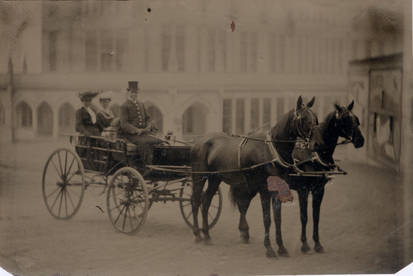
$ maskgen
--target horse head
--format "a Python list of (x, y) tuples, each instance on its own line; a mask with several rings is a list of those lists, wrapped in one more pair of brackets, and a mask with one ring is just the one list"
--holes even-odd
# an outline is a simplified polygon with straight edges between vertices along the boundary
[(301, 96), (297, 99), (297, 105), (294, 112), (293, 111), (292, 125), (297, 137), (307, 140), (311, 138), (313, 130), (318, 124), (318, 119), (315, 113), (311, 109), (315, 101), (315, 96), (305, 105)]
[(335, 114), (336, 124), (336, 128), (338, 132), (339, 136), (349, 140), (353, 144), (355, 148), (361, 148), (364, 144), (364, 138), (359, 127), (360, 125), (358, 118), (352, 111), (354, 104), (354, 100), (346, 107), (335, 104), (336, 113)]

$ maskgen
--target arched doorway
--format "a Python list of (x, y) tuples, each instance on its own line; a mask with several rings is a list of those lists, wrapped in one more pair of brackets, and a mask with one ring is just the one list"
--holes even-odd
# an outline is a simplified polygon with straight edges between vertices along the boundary
[(59, 135), (62, 135), (66, 133), (71, 133), (75, 131), (75, 110), (71, 104), (69, 103), (65, 103), (60, 107), (59, 112)]
[(208, 109), (202, 104), (198, 103), (194, 103), (186, 109), (183, 115), (182, 120), (182, 124), (183, 135), (188, 137), (189, 136), (196, 136), (201, 135), (206, 133), (207, 129), (207, 119)]
[(18, 104), (16, 108), (16, 126), (19, 128), (32, 128), (32, 110), (30, 106), (25, 102), (23, 101)]
[(163, 132), (163, 117), (161, 112), (158, 107), (150, 103), (149, 103), (147, 104), (146, 105), (146, 110), (151, 119), (151, 120), (155, 126), (159, 129), (160, 132)]
[(37, 109), (38, 119), (38, 124), (37, 131), (39, 135), (50, 136), (53, 134), (53, 113), (51, 107), (46, 102), (42, 102)]

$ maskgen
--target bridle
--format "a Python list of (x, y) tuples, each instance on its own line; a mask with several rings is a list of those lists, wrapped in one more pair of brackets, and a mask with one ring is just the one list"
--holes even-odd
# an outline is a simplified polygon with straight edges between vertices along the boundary
[[(312, 134), (313, 128), (311, 128), (307, 135), (303, 129), (303, 114), (298, 114), (297, 109), (294, 111), (293, 126), (297, 133), (297, 136), (303, 139), (308, 142), (309, 141)], [(317, 117), (313, 111), (309, 108), (305, 106), (301, 109), (303, 110), (299, 113), (310, 112), (312, 119), (312, 125), (317, 125), (318, 123)]]
[(338, 123), (338, 122), (342, 122), (344, 116), (347, 115), (350, 117), (355, 116), (348, 110), (346, 110), (342, 112), (336, 112), (336, 119), (335, 126), (340, 132), (340, 136), (346, 139), (346, 140), (341, 143), (342, 144), (352, 143), (353, 142), (353, 138), (354, 130), (358, 125), (355, 128), (353, 124), (351, 127), (351, 133), (349, 136), (345, 131), (346, 128), (343, 125)]

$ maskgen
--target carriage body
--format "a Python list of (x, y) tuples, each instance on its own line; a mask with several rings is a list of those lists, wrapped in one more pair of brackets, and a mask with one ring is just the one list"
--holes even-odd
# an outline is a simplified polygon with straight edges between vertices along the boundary
[(103, 137), (71, 136), (71, 142), (80, 158), (84, 167), (88, 171), (98, 173), (106, 176), (110, 176), (117, 170), (123, 167), (131, 167), (143, 174), (148, 165), (164, 169), (154, 170), (145, 174), (145, 179), (153, 181), (169, 181), (175, 179), (182, 178), (182, 172), (174, 172), (165, 169), (177, 168), (189, 170), (191, 165), (190, 156), (190, 146), (174, 145), (157, 145), (152, 148), (153, 159), (152, 164), (146, 164), (142, 156), (140, 146), (130, 143), (123, 139), (110, 139)]

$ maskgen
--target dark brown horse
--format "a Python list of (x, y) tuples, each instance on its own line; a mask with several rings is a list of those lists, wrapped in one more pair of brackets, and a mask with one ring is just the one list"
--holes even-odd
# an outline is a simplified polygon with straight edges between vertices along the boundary
[[(318, 142), (321, 136), (322, 142), (316, 146), (316, 150), (322, 162), (313, 162), (303, 163), (299, 168), (305, 171), (325, 171), (331, 169), (338, 169), (334, 162), (333, 155), (336, 148), (339, 137), (342, 137), (352, 142), (355, 148), (359, 148), (363, 146), (364, 142), (364, 138), (359, 128), (359, 119), (352, 112), (354, 101), (346, 107), (335, 104), (335, 110), (327, 115), (326, 119), (314, 131), (314, 136), (318, 136)], [(307, 205), (310, 191), (312, 195), (313, 227), (313, 239), (315, 243), (314, 250), (320, 253), (324, 251), (319, 238), (319, 227), (320, 209), (324, 193), (324, 188), (329, 179), (325, 177), (317, 177), (299, 176), (297, 177), (291, 177), (287, 181), (291, 188), (297, 191), (299, 197), (300, 211), (300, 216), (302, 227), (301, 237), (302, 245), (301, 249), (304, 253), (310, 250), (308, 245), (306, 236), (307, 214)], [(308, 160), (313, 154), (309, 149), (295, 149), (293, 154), (296, 159), (303, 161)], [(276, 209), (281, 211), (281, 202), (276, 202)], [(281, 224), (281, 218), (276, 217), (275, 222)], [(281, 212), (277, 211), (275, 216), (281, 216)], [(280, 231), (277, 240), (282, 239)], [(281, 225), (277, 225), (277, 229), (281, 229)]]
[[(286, 178), (290, 170), (276, 162), (270, 163), (274, 158), (270, 151), (269, 146), (265, 143), (266, 135), (261, 133), (253, 134), (246, 139), (220, 133), (206, 136), (197, 141), (192, 148), (191, 155), (193, 172), (207, 172), (203, 174), (193, 174), (193, 185), (192, 206), (194, 223), (193, 232), (197, 241), (202, 240), (198, 222), (198, 211), (202, 202), (202, 231), (205, 242), (210, 242), (210, 238), (208, 226), (208, 210), (213, 196), (216, 192), (221, 181), (230, 185), (233, 200), (238, 206), (240, 213), (239, 229), (244, 243), (249, 241), (249, 229), (246, 219), (246, 214), (252, 198), (259, 192), (261, 199), (265, 231), (264, 244), (267, 256), (275, 258), (275, 253), (271, 246), (269, 232), (271, 222), (270, 211), (271, 200), (274, 196), (274, 192), (269, 192), (267, 186), (267, 176), (278, 176), (282, 178)], [(307, 105), (303, 104), (302, 98), (299, 96), (296, 107), (284, 115), (270, 131), (269, 136), (279, 155), (285, 162), (292, 163), (292, 153), (297, 136), (309, 140), (313, 129), (317, 124), (317, 117), (310, 109), (315, 101), (314, 97)], [(264, 163), (264, 165), (245, 171), (235, 171), (241, 168), (245, 168)], [(279, 253), (283, 254), (285, 249), (283, 245), (279, 243)], [(202, 192), (207, 179), (208, 185), (206, 192)], [(277, 233), (281, 235), (280, 229), (277, 228)]]

